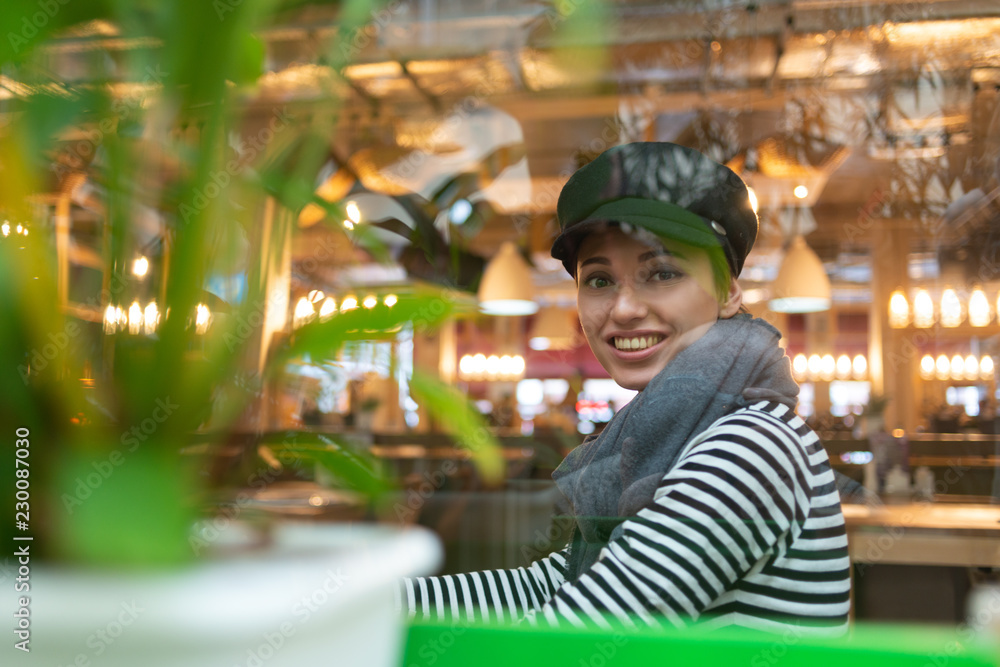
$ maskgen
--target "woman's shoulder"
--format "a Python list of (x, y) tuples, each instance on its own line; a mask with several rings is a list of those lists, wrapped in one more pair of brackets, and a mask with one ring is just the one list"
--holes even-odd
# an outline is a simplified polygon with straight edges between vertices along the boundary
[(760, 401), (724, 415), (711, 424), (708, 430), (739, 424), (750, 424), (773, 427), (791, 431), (800, 437), (811, 435), (816, 436), (802, 418), (798, 416), (793, 408), (783, 403), (772, 401)]
[(822, 446), (817, 436), (803, 420), (797, 415), (792, 407), (782, 403), (770, 401), (760, 401), (727, 414), (719, 418), (689, 444), (687, 451), (698, 445), (720, 440), (731, 442), (735, 439), (752, 441), (756, 445), (768, 447), (794, 448), (804, 450), (810, 456), (822, 451)]

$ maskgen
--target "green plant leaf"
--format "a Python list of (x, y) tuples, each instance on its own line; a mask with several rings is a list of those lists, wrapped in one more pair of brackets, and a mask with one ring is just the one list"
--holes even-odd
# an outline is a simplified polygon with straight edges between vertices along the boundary
[[(299, 436), (305, 442), (285, 443), (270, 447), (280, 461), (304, 460), (313, 462), (323, 467), (343, 488), (361, 493), (368, 498), (374, 500), (393, 489), (393, 484), (385, 478), (381, 472), (378, 460), (373, 456), (334, 436), (303, 434)], [(316, 438), (311, 443), (309, 438)]]
[(196, 517), (195, 504), (198, 499), (190, 494), (195, 487), (191, 469), (172, 454), (177, 444), (153, 437), (139, 443), (134, 452), (125, 446), (109, 449), (104, 442), (80, 442), (66, 453), (53, 489), (59, 500), (52, 517), (57, 528), (48, 538), (58, 540), (57, 556), (77, 562), (97, 566), (159, 567), (177, 565), (192, 559), (194, 555), (188, 545), (188, 534)]
[(409, 384), (418, 403), (422, 403), (431, 415), (455, 441), (457, 445), (468, 450), (478, 470), (487, 484), (499, 484), (504, 477), (505, 467), (501, 445), (489, 428), (481, 414), (471, 405), (467, 397), (455, 387), (429, 374), (415, 372)]
[(349, 340), (394, 339), (403, 326), (411, 326), (417, 331), (435, 328), (455, 313), (461, 302), (457, 294), (451, 291), (428, 288), (419, 288), (407, 293), (392, 293), (398, 299), (391, 307), (384, 304), (387, 294), (375, 293), (377, 304), (369, 309), (360, 303), (357, 307), (334, 315), (326, 322), (314, 321), (296, 330), (288, 347), (275, 357), (271, 370), (278, 370), (291, 359), (307, 353), (317, 358), (333, 356)]

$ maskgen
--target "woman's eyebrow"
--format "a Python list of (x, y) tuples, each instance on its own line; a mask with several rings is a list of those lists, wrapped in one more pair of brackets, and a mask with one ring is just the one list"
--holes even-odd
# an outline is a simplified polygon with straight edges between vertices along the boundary
[(665, 248), (659, 248), (646, 252), (639, 257), (639, 263), (644, 262), (658, 257), (665, 256), (672, 257), (676, 256), (675, 254)]
[(602, 256), (596, 256), (585, 259), (581, 262), (579, 268), (583, 268), (591, 264), (610, 265), (610, 260)]

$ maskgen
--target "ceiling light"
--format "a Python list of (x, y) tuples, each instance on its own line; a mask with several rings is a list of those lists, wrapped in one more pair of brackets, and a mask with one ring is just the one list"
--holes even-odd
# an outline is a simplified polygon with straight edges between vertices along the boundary
[(337, 308), (335, 300), (331, 297), (326, 297), (320, 308), (319, 315), (321, 321), (326, 321), (337, 312)]
[(795, 187), (793, 191), (794, 196), (799, 199), (804, 199), (808, 196), (809, 192), (808, 188), (804, 185), (799, 184)]
[(909, 306), (905, 295), (902, 291), (898, 289), (891, 294), (889, 308), (889, 323), (892, 328), (901, 328), (906, 327), (909, 322), (910, 317)]
[(853, 358), (852, 367), (855, 381), (863, 379), (867, 371), (867, 360), (865, 356), (860, 353)]
[(993, 378), (994, 370), (994, 364), (992, 358), (988, 356), (983, 356), (980, 361), (980, 378), (986, 380)]
[(928, 354), (922, 357), (920, 364), (920, 376), (922, 379), (929, 380), (933, 379), (935, 374), (935, 363), (934, 358)]
[(940, 320), (942, 326), (952, 328), (959, 326), (963, 320), (962, 305), (954, 289), (948, 288), (943, 291), (940, 304)]
[(539, 305), (533, 300), (534, 294), (533, 280), (529, 266), (512, 242), (508, 241), (502, 244), (498, 252), (489, 263), (483, 273), (478, 292), (481, 313), (504, 316), (529, 315), (537, 312)]
[(914, 301), (914, 326), (921, 328), (925, 328), (933, 326), (934, 320), (934, 306), (930, 296), (926, 289), (920, 289), (915, 296)]
[(798, 234), (793, 241), (781, 264), (777, 276), (771, 285), (772, 298), (769, 302), (770, 309), (776, 312), (793, 313), (819, 312), (829, 309), (831, 301), (831, 287), (829, 279), (818, 256), (806, 243), (802, 236)]
[(968, 311), (969, 321), (972, 326), (979, 327), (987, 326), (991, 319), (990, 304), (984, 292), (981, 288), (975, 288), (972, 293), (969, 300)]
[(345, 211), (350, 221), (356, 224), (360, 223), (361, 219), (361, 215), (360, 210), (356, 202), (352, 201), (348, 201), (345, 207)]
[(536, 316), (531, 328), (531, 335), (528, 343), (530, 348), (536, 350), (561, 350), (572, 349), (576, 343), (576, 327), (570, 311), (556, 307), (547, 307), (541, 309)]

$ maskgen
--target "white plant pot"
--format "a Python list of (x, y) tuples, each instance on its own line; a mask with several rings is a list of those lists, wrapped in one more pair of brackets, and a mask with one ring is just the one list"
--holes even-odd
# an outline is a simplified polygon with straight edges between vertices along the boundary
[(398, 667), (405, 621), (395, 612), (395, 586), (400, 577), (430, 574), (440, 565), (441, 551), (438, 538), (425, 529), (315, 523), (283, 525), (276, 529), (274, 543), (264, 551), (204, 563), (184, 570), (159, 574), (131, 574), (48, 569), (32, 565), (29, 592), (16, 594), (9, 590), (2, 600), (3, 615), (11, 624), (19, 595), (30, 595), (30, 654), (12, 647), (18, 639), (7, 630), (2, 663), (16, 665), (140, 667), (263, 667), (329, 665)]

